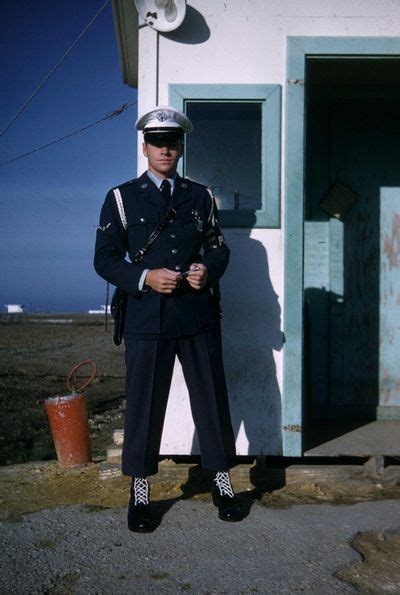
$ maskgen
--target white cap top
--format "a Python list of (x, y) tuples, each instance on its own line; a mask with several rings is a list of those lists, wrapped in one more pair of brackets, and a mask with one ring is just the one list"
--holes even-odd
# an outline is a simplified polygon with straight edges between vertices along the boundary
[(142, 130), (145, 132), (156, 131), (162, 133), (166, 128), (165, 133), (168, 129), (175, 128), (181, 128), (184, 133), (189, 133), (193, 130), (193, 126), (190, 120), (185, 114), (174, 108), (169, 106), (156, 106), (138, 118), (135, 124), (136, 130)]

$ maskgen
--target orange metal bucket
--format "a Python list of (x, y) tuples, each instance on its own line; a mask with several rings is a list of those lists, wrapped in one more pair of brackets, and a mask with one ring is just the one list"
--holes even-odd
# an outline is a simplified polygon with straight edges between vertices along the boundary
[[(96, 364), (91, 360), (85, 360), (72, 369), (67, 380), (67, 386), (72, 392), (68, 395), (58, 395), (45, 399), (44, 402), (49, 421), (58, 461), (61, 467), (70, 467), (87, 463), (91, 461), (91, 449), (86, 396), (81, 390), (87, 387), (94, 378), (96, 371)], [(91, 363), (93, 370), (91, 377), (76, 391), (75, 384), (71, 385), (71, 377), (80, 367)]]
[(86, 400), (86, 395), (82, 393), (74, 393), (70, 395), (52, 397), (45, 400), (45, 407), (48, 417), (55, 447), (58, 461), (61, 467), (69, 467), (87, 463), (91, 461), (91, 449)]

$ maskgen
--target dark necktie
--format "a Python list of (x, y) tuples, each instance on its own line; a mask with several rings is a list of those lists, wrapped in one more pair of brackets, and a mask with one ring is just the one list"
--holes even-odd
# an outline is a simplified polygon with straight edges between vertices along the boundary
[(167, 202), (169, 203), (171, 196), (171, 186), (170, 182), (166, 179), (164, 179), (160, 187), (160, 190), (164, 197)]

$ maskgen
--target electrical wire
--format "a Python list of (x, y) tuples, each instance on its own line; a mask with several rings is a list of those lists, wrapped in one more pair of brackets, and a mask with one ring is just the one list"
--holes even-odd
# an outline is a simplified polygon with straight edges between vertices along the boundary
[(95, 15), (84, 28), (72, 44), (58, 61), (51, 69), (39, 85), (21, 107), (10, 120), (6, 125), (0, 132), (0, 138), (8, 130), (26, 108), (32, 100), (49, 79), (56, 70), (75, 46), (80, 40), (100, 14), (102, 13), (108, 4), (109, 4), (110, 0), (106, 0), (106, 1)]
[(119, 116), (120, 115), (131, 107), (137, 104), (137, 102), (124, 104), (109, 114), (98, 120), (82, 128), (72, 132), (58, 139), (49, 142), (42, 146), (38, 147), (4, 162), (0, 163), (0, 167), (4, 166), (19, 160), (51, 146), (61, 142), (73, 136), (81, 133), (93, 127), (98, 125), (107, 120), (109, 120)]

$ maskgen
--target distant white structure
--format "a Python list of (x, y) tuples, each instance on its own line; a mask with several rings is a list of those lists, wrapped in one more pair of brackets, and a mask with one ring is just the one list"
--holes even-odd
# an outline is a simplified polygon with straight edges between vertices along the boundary
[(15, 304), (5, 304), (5, 308), (7, 309), (7, 313), (23, 313), (23, 305)]
[[(100, 309), (96, 310), (90, 310), (89, 309), (88, 314), (105, 314), (106, 312), (106, 306), (101, 304)], [(108, 305), (107, 308), (107, 313), (111, 314), (111, 305)]]

